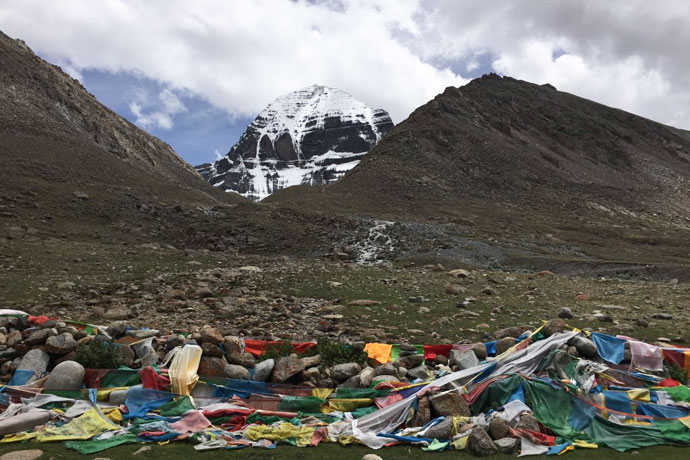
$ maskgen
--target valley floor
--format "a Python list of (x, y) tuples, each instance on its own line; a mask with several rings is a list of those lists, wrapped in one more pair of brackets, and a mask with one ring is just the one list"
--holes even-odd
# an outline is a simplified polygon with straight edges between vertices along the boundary
[[(6, 308), (101, 324), (123, 319), (134, 325), (183, 332), (208, 324), (219, 328), (222, 333), (258, 338), (277, 337), (295, 340), (312, 340), (324, 335), (352, 340), (423, 343), (477, 341), (501, 328), (523, 324), (535, 326), (569, 308), (573, 316), (566, 321), (573, 327), (623, 334), (649, 341), (665, 338), (676, 344), (690, 344), (690, 284), (685, 282), (565, 276), (544, 272), (516, 272), (470, 269), (468, 278), (449, 276), (449, 268), (436, 265), (394, 264), (387, 262), (370, 266), (315, 257), (253, 256), (183, 250), (151, 244), (115, 247), (90, 243), (41, 241), (32, 242), (36, 247), (8, 250), (0, 261), (0, 303)], [(371, 300), (374, 306), (351, 305), (356, 300)]]

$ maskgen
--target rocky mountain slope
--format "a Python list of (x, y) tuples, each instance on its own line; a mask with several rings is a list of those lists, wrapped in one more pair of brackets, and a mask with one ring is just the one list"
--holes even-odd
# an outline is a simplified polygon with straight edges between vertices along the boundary
[(367, 152), (394, 126), (387, 112), (370, 108), (344, 91), (317, 85), (313, 85), (277, 98), (260, 113), (225, 157), (213, 164), (205, 164), (197, 167), (198, 171), (212, 184), (225, 190), (235, 192), (255, 200), (260, 200), (280, 189), (301, 184), (318, 185), (331, 183), (355, 166)]
[(449, 88), (401, 122), (351, 171), (339, 181), (320, 190), (301, 188), (282, 191), (270, 198), (269, 202), (398, 219), (430, 220), (452, 224), (464, 233), (523, 248), (531, 248), (565, 257), (582, 253), (612, 260), (624, 256), (632, 260), (646, 252), (652, 260), (661, 254), (682, 264), (690, 254), (690, 133), (559, 91), (549, 85), (542, 86), (495, 75), (487, 75), (459, 88)]

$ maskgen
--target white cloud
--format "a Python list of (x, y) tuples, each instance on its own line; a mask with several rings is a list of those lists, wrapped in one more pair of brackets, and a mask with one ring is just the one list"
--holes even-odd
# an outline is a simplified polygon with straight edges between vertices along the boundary
[[(234, 116), (252, 117), (278, 95), (315, 83), (342, 88), (373, 107), (387, 109), (397, 123), (449, 85), (458, 86), (467, 82), (457, 72), (473, 72), (488, 62), (501, 73), (539, 83), (550, 82), (558, 88), (667, 123), (690, 129), (690, 86), (690, 66), (686, 48), (690, 40), (690, 3), (682, 0), (606, 0), (585, 0), (554, 3), (548, 0), (502, 1), (483, 2), (472, 0), (331, 0), (323, 2), (279, 0), (152, 0), (145, 2), (130, 0), (107, 0), (96, 2), (73, 0), (5, 0), (0, 8), (0, 28), (57, 61), (69, 62), (74, 72), (89, 68), (147, 76), (169, 87), (173, 97), (180, 89), (200, 96)], [(162, 127), (172, 125), (177, 98), (168, 100), (158, 98), (156, 109), (137, 99), (141, 122)], [(438, 62), (451, 63), (456, 72), (430, 64)]]
[(372, 107), (387, 109), (398, 122), (414, 108), (429, 100), (448, 86), (458, 86), (467, 82), (449, 70), (438, 69), (424, 62), (393, 36), (397, 33), (416, 33), (417, 0), (361, 0), (315, 4), (306, 1), (266, 0), (227, 1), (223, 0), (190, 1), (186, 0), (118, 1), (83, 1), (55, 0), (48, 5), (40, 0), (4, 1), (0, 13), (0, 26), (10, 35), (23, 38), (31, 46), (51, 57), (68, 58), (76, 68), (94, 68), (110, 71), (139, 73), (175, 88), (184, 88), (237, 116), (254, 116), (277, 96), (314, 83), (342, 88)]
[(170, 90), (166, 88), (159, 93), (157, 98), (158, 102), (152, 106), (158, 109), (152, 108), (146, 113), (141, 104), (150, 104), (149, 101), (148, 93), (144, 91), (139, 91), (137, 95), (138, 99), (130, 102), (129, 107), (130, 111), (136, 118), (135, 123), (144, 127), (149, 128), (154, 126), (166, 130), (170, 129), (174, 126), (173, 116), (187, 111), (187, 109), (183, 102)]
[(493, 68), (500, 73), (538, 83), (551, 83), (559, 89), (566, 91), (679, 127), (690, 129), (690, 113), (683, 109), (690, 104), (690, 63), (686, 46), (690, 41), (690, 3), (682, 0), (664, 0), (653, 2), (642, 0), (609, 0), (604, 2), (593, 0), (554, 3), (547, 0), (477, 2), (469, 0), (437, 0), (428, 3), (429, 13), (421, 16), (420, 28), (425, 39), (408, 44), (426, 59), (441, 58), (445, 60), (466, 59), (481, 52), (493, 57)]

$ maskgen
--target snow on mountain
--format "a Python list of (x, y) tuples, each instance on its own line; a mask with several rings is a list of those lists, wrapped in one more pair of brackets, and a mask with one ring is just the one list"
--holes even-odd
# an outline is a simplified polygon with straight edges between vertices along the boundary
[(342, 90), (317, 85), (313, 85), (280, 97), (267, 106), (255, 119), (225, 157), (213, 164), (200, 165), (196, 168), (210, 183), (227, 191), (233, 191), (255, 200), (260, 200), (282, 188), (302, 184), (316, 185), (333, 182), (356, 165), (363, 156), (392, 129), (393, 124), (387, 112), (380, 109), (372, 109)]

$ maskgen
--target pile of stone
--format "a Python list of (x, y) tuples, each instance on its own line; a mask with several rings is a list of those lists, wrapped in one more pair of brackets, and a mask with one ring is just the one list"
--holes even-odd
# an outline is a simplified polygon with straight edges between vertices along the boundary
[[(134, 369), (150, 366), (168, 364), (172, 352), (179, 347), (189, 344), (199, 345), (204, 351), (197, 374), (204, 376), (297, 384), (326, 388), (368, 388), (373, 381), (390, 381), (411, 382), (418, 379), (426, 380), (441, 372), (450, 372), (474, 367), (487, 358), (487, 349), (483, 342), (464, 346), (464, 351), (451, 350), (448, 356), (439, 355), (426, 362), (413, 345), (400, 344), (400, 356), (393, 362), (379, 364), (370, 359), (368, 363), (353, 362), (327, 366), (320, 355), (306, 356), (291, 355), (273, 359), (259, 359), (247, 352), (243, 337), (222, 334), (216, 327), (194, 328), (190, 334), (163, 334), (153, 329), (131, 329), (123, 322), (113, 323), (98, 334), (89, 335), (62, 321), (49, 320), (38, 326), (34, 325), (25, 317), (0, 317), (0, 380), (8, 383), (17, 369), (32, 371), (34, 375), (29, 383), (52, 371), (48, 384), (61, 384), (52, 388), (80, 388), (85, 368), (76, 362), (78, 347), (94, 340), (110, 340), (115, 344), (118, 363)], [(517, 337), (529, 331), (529, 326), (516, 326), (496, 331), (491, 338), (496, 340), (496, 353), (501, 354), (517, 343)], [(597, 349), (592, 341), (582, 336), (576, 336), (562, 350), (570, 355), (596, 359)], [(550, 321), (542, 332), (546, 337), (566, 329), (565, 320), (558, 318)], [(364, 342), (349, 343), (357, 353), (365, 348)], [(71, 380), (53, 375), (57, 371), (70, 374)], [(626, 350), (626, 360), (630, 359), (630, 351)]]

